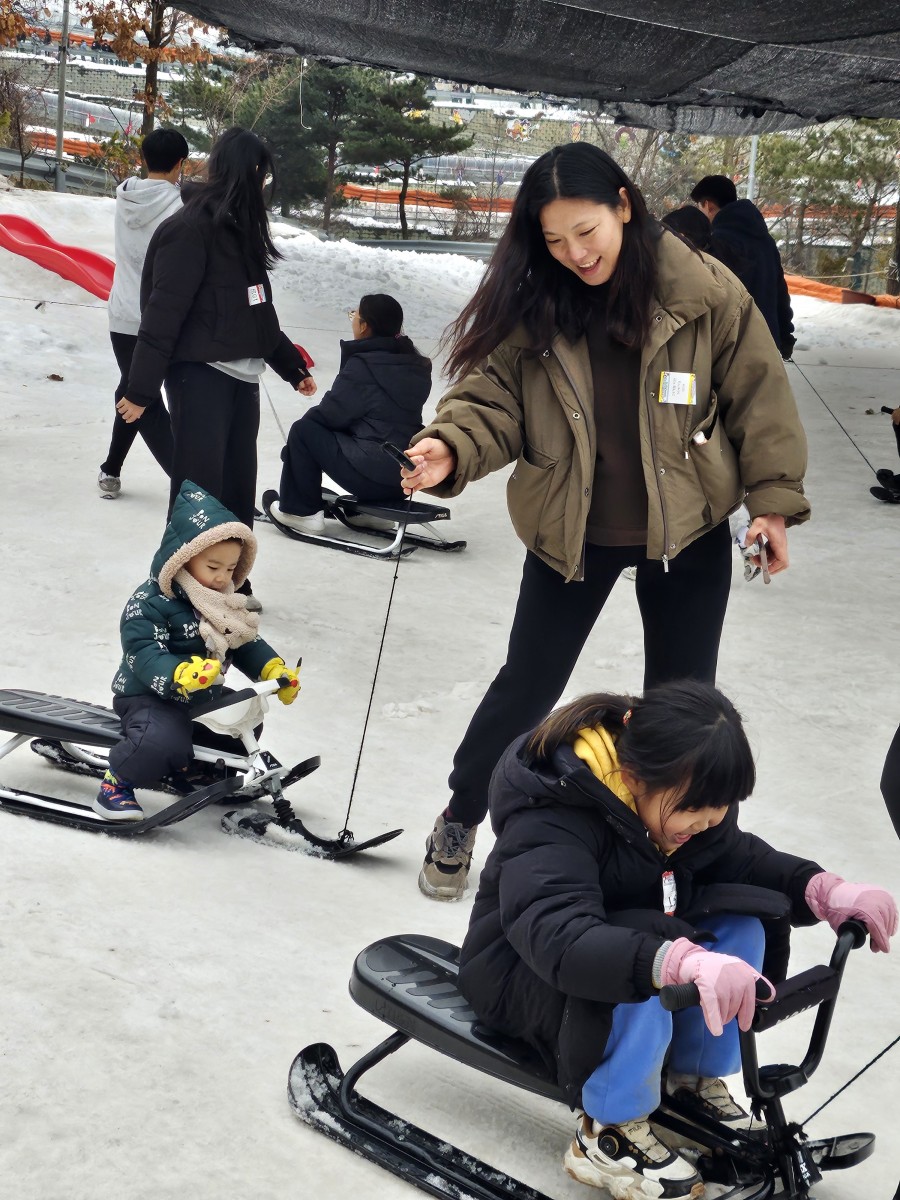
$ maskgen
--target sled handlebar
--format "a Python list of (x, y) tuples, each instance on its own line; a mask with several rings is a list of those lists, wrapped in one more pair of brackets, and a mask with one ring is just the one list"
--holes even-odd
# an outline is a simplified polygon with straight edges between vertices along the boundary
[[(812, 968), (786, 980), (777, 986), (775, 999), (770, 1001), (769, 988), (761, 978), (756, 984), (757, 1000), (766, 1006), (766, 1011), (773, 1014), (777, 1008), (782, 1013), (772, 1023), (793, 1011), (800, 1011), (835, 996), (839, 986), (844, 964), (851, 950), (860, 948), (867, 940), (868, 932), (864, 924), (856, 919), (849, 919), (840, 925), (829, 965)], [(660, 1003), (666, 1011), (675, 1012), (701, 1003), (696, 983), (665, 985), (659, 992)], [(754, 1028), (769, 1025), (768, 1019), (758, 1010)]]
[[(700, 1004), (700, 993), (696, 983), (684, 983), (664, 986), (659, 993), (660, 1004), (666, 1011), (674, 1012)], [(771, 988), (761, 979), (756, 982), (756, 992), (757, 1000), (762, 1001), (769, 1000), (771, 993)]]

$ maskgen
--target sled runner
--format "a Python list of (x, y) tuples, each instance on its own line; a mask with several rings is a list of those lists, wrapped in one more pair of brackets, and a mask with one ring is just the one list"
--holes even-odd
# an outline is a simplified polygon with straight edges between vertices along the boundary
[[(456, 1200), (548, 1200), (542, 1194), (364, 1098), (356, 1089), (361, 1076), (413, 1039), (464, 1064), (539, 1095), (566, 1103), (563, 1092), (533, 1048), (481, 1026), (457, 986), (459, 950), (447, 942), (421, 934), (387, 937), (365, 948), (356, 959), (349, 986), (354, 1001), (396, 1031), (343, 1073), (333, 1049), (322, 1042), (305, 1047), (292, 1063), (288, 1087), (290, 1105), (301, 1120), (358, 1154), (382, 1166), (431, 1195)], [(767, 1200), (780, 1182), (783, 1200), (808, 1200), (810, 1187), (828, 1170), (849, 1167), (868, 1157), (874, 1149), (874, 1134), (862, 1133), (809, 1141), (801, 1126), (786, 1121), (781, 1098), (805, 1084), (820, 1063), (847, 956), (866, 941), (866, 928), (854, 921), (840, 928), (829, 964), (814, 967), (780, 984), (774, 1001), (759, 1004), (752, 1031), (740, 1034), (744, 1082), (755, 1112), (766, 1120), (766, 1130), (751, 1134), (693, 1114), (681, 1114), (672, 1097), (650, 1118), (655, 1124), (689, 1138), (703, 1148), (696, 1167), (709, 1185), (719, 1184), (718, 1196), (739, 1200)], [(788, 1017), (810, 1008), (818, 1009), (808, 1048), (800, 1065), (758, 1066), (756, 1035)], [(695, 984), (662, 989), (661, 1002), (672, 1010), (698, 1001)]]
[[(343, 858), (394, 839), (402, 832), (399, 828), (358, 843), (348, 829), (335, 839), (323, 838), (306, 828), (283, 793), (286, 787), (313, 772), (321, 763), (317, 756), (288, 769), (258, 745), (254, 733), (268, 708), (266, 699), (288, 681), (276, 679), (251, 685), (195, 707), (192, 719), (217, 734), (240, 739), (244, 746), (244, 754), (205, 746), (198, 738), (193, 747), (193, 760), (184, 776), (163, 780), (157, 789), (178, 795), (176, 802), (137, 822), (108, 821), (86, 804), (0, 785), (0, 809), (74, 827), (129, 838), (181, 820), (224, 798), (241, 805), (267, 800), (275, 812), (250, 807), (227, 812), (221, 821), (225, 832), (331, 859)], [(0, 690), (0, 728), (13, 735), (0, 746), (0, 759), (30, 740), (32, 750), (63, 769), (101, 779), (107, 767), (107, 751), (122, 738), (118, 716), (108, 708), (42, 693), (20, 690)]]
[[(299, 532), (280, 522), (271, 512), (271, 505), (278, 500), (278, 492), (274, 490), (265, 491), (262, 500), (264, 513), (261, 518), (276, 526), (282, 533), (297, 540), (325, 546), (368, 557), (394, 559), (407, 556), (419, 547), (445, 552), (464, 550), (467, 544), (465, 540), (446, 540), (431, 524), (450, 519), (450, 510), (445, 507), (417, 501), (392, 505), (359, 501), (351, 495), (341, 495), (323, 488), (322, 501), (325, 518), (337, 521), (346, 529), (386, 540), (391, 544), (381, 548), (343, 537)], [(353, 523), (357, 517), (371, 517), (394, 524), (393, 529), (377, 529)]]

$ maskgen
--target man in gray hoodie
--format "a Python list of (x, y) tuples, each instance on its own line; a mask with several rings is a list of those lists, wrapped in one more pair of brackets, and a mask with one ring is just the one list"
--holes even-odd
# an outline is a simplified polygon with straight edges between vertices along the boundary
[[(141, 146), (141, 153), (147, 172), (147, 178), (129, 178), (117, 187), (115, 217), (115, 274), (108, 304), (110, 338), (121, 376), (115, 395), (116, 402), (127, 393), (127, 384), (140, 323), (140, 281), (148, 244), (155, 229), (182, 206), (178, 180), (189, 149), (186, 139), (174, 129), (158, 129), (147, 135)], [(98, 487), (102, 498), (116, 499), (121, 491), (121, 472), (124, 460), (136, 436), (140, 433), (157, 462), (169, 475), (172, 457), (172, 438), (168, 412), (161, 397), (145, 409), (140, 420), (127, 425), (115, 412), (112, 436), (107, 456), (100, 469)]]

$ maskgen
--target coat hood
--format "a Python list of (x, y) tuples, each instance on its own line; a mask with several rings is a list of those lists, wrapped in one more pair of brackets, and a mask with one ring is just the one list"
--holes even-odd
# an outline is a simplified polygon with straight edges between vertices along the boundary
[(180, 189), (166, 180), (154, 179), (129, 178), (116, 188), (118, 211), (127, 227), (134, 230), (149, 228), (151, 233), (161, 218), (171, 214), (174, 197), (180, 195)]
[(712, 232), (719, 235), (732, 233), (747, 238), (768, 240), (771, 236), (762, 213), (750, 200), (742, 199), (727, 205), (717, 213), (712, 223)]
[(249, 574), (256, 557), (257, 543), (252, 531), (211, 495), (189, 480), (185, 480), (176, 499), (158, 551), (151, 566), (151, 577), (157, 581), (163, 595), (173, 598), (173, 581), (176, 574), (195, 555), (220, 541), (236, 539), (244, 544), (233, 577), (234, 588), (240, 587)]

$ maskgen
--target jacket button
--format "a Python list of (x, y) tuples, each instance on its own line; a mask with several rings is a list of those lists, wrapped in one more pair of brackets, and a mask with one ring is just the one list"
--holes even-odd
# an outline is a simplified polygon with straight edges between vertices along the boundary
[(572, 415), (575, 420), (581, 419), (580, 418), (580, 414), (578, 411), (574, 411)]
[(671, 550), (675, 550), (676, 546), (675, 543), (670, 543), (669, 548)]
[(550, 356), (550, 351), (548, 350), (544, 350), (546, 351), (542, 352), (542, 357), (546, 358)]
[(662, 314), (657, 314), (655, 318), (655, 322), (657, 323), (661, 322), (662, 318)]
[(560, 783), (560, 787), (564, 789), (567, 785), (565, 780), (561, 780)]
[(590, 488), (585, 487), (587, 488), (584, 489), (584, 494), (586, 497), (589, 496), (590, 492)]
[(659, 471), (659, 475), (661, 476), (665, 475), (666, 471), (665, 468), (660, 468)]

